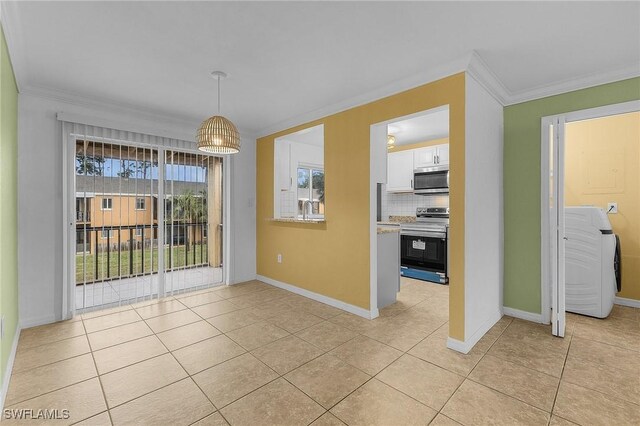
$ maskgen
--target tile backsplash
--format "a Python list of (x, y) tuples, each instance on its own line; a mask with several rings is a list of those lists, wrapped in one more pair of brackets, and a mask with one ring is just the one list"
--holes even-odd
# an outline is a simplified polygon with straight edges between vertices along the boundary
[(388, 220), (389, 216), (415, 216), (417, 207), (449, 207), (449, 198), (448, 194), (429, 195), (428, 196), (418, 195), (411, 193), (390, 193), (386, 191), (385, 184), (382, 187), (382, 200), (381, 204), (382, 210), (382, 220)]

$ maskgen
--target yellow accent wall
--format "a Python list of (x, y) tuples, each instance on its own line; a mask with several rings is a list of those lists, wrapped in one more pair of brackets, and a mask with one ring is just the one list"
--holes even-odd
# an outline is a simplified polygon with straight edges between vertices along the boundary
[(448, 144), (449, 142), (449, 138), (439, 138), (441, 139), (436, 139), (405, 145), (400, 145), (396, 146), (392, 149), (388, 150), (389, 153), (402, 151), (421, 148), (426, 147), (437, 145)]
[(617, 296), (640, 300), (640, 112), (636, 112), (602, 118), (570, 123), (566, 124), (565, 187), (565, 206), (594, 205), (606, 209), (608, 202), (618, 202), (618, 213), (608, 215), (615, 233), (619, 235), (622, 252), (622, 269), (623, 277), (622, 290)]
[[(464, 341), (464, 258), (465, 76), (463, 72), (386, 98), (385, 98), (258, 139), (257, 144), (257, 274), (336, 299), (369, 310), (370, 265), (369, 258), (370, 125), (445, 105), (450, 106), (450, 226), (450, 337)], [(280, 136), (324, 123), (325, 135), (325, 152), (326, 224), (308, 224), (273, 222), (274, 162), (274, 139)], [(282, 263), (277, 263), (277, 254), (282, 254)]]

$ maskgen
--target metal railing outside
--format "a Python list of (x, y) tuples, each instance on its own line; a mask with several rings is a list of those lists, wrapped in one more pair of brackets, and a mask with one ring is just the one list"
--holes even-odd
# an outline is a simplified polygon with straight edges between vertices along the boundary
[[(78, 285), (158, 273), (158, 224), (150, 225), (108, 226), (96, 227), (78, 226), (76, 232), (76, 284)], [(206, 228), (208, 223), (175, 223), (166, 225), (164, 245), (165, 271), (170, 271), (209, 265)]]

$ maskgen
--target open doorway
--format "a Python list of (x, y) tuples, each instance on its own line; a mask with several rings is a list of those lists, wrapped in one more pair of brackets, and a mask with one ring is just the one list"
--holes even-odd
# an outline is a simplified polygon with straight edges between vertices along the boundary
[[(378, 254), (377, 269), (377, 305), (381, 316), (388, 316), (400, 311), (416, 308), (422, 313), (429, 312), (435, 323), (448, 321), (449, 295), (449, 251), (448, 246), (449, 224), (449, 107), (444, 106), (395, 119), (372, 126), (372, 143), (384, 159), (385, 169), (376, 189), (376, 223), (377, 227), (376, 244)], [(388, 262), (389, 257), (396, 262)]]
[(552, 324), (552, 333), (563, 338), (566, 328), (566, 312), (598, 318), (607, 318), (611, 312), (615, 301), (640, 306), (640, 288), (636, 288), (640, 272), (640, 202), (640, 101), (575, 112), (543, 119), (542, 163), (543, 167), (542, 197), (542, 273), (543, 319)]

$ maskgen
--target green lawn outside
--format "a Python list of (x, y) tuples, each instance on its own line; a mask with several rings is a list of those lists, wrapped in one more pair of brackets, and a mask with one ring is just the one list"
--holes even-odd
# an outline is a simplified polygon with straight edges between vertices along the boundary
[[(118, 256), (117, 251), (109, 254), (101, 252), (97, 255), (98, 269), (96, 277), (96, 254), (91, 254), (76, 254), (76, 283), (81, 284), (109, 278), (126, 277), (131, 276), (130, 265), (130, 254), (129, 250), (122, 250)], [(171, 267), (176, 268), (202, 264), (207, 261), (207, 244), (188, 245), (188, 253), (185, 246), (173, 247), (171, 255)], [(157, 272), (158, 248), (144, 250), (144, 266), (142, 261), (143, 253), (142, 249), (133, 250), (133, 276), (145, 273)], [(169, 265), (169, 248), (165, 247), (165, 264)], [(107, 274), (107, 261), (109, 257), (109, 274)], [(118, 257), (121, 261), (118, 266)]]

